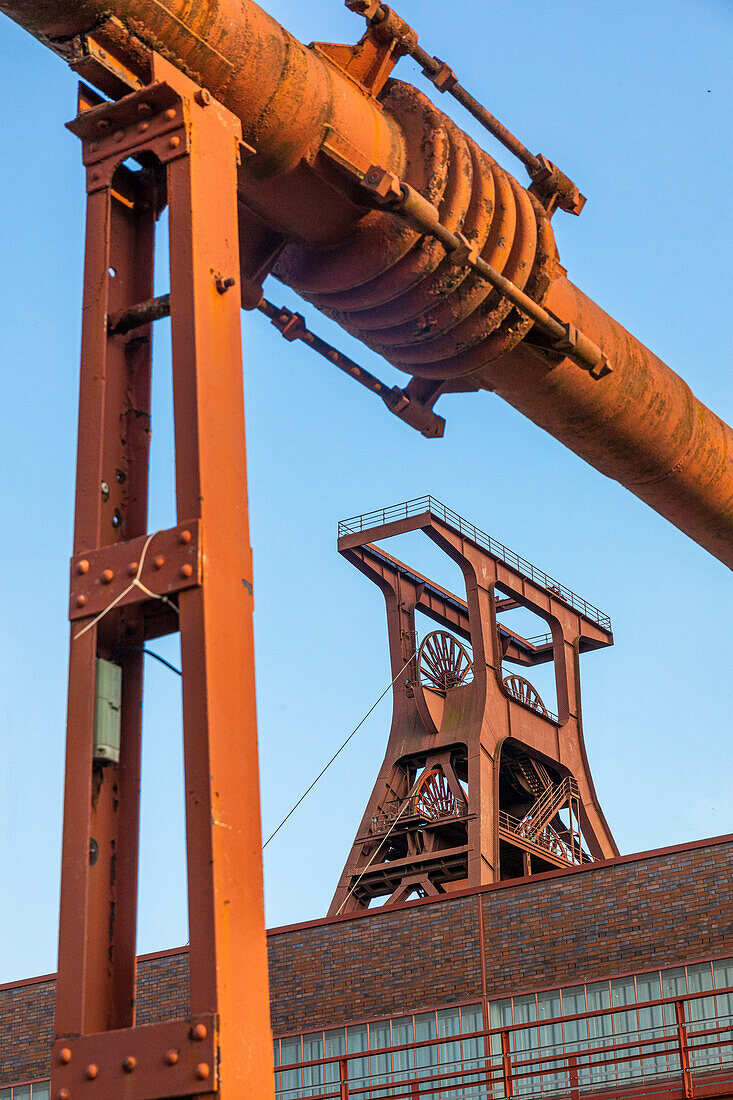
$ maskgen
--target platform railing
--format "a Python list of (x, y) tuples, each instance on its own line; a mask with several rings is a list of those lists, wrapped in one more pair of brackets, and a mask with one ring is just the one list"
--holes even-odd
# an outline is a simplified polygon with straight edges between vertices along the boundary
[(503, 562), (522, 576), (533, 581), (554, 594), (603, 629), (611, 631), (611, 622), (609, 616), (491, 536), (484, 532), (433, 497), (428, 495), (340, 521), (338, 527), (339, 538), (424, 513), (429, 513)]
[[(733, 987), (712, 990), (475, 1032), (356, 1052), (276, 1068), (277, 1100), (299, 1100), (304, 1097), (326, 1100), (505, 1100), (516, 1097), (612, 1100), (682, 1100), (733, 1096)], [(632, 1012), (658, 1021), (624, 1030), (623, 1026)], [(584, 1028), (586, 1035), (579, 1039), (556, 1038)], [(716, 1000), (727, 1011), (709, 1010)]]

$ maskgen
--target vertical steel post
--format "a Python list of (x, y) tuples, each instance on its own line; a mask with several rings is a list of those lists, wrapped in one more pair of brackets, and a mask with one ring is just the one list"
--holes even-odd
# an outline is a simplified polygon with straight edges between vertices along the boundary
[[(162, 58), (154, 58), (154, 83), (113, 103), (102, 103), (90, 92), (72, 128), (83, 140), (88, 196), (76, 516), (70, 609), (72, 618), (58, 986), (51, 1094), (58, 1100), (150, 1100), (161, 1097), (273, 1098), (274, 1086), (263, 901), (252, 621), (252, 573), (247, 504), (240, 320), (237, 167), (242, 149), (240, 122)], [(181, 632), (190, 946), (190, 1016), (136, 1027), (134, 1009), (143, 644), (148, 637)], [(151, 330), (154, 222), (164, 194), (169, 207), (178, 527), (146, 536)], [(94, 760), (95, 676), (99, 657), (122, 667), (120, 763)], [(133, 172), (123, 162), (137, 155), (147, 167)]]
[[(68, 718), (56, 1028), (59, 1036), (132, 1026), (134, 997), (142, 672), (142, 622), (138, 608), (126, 608), (120, 622), (103, 621), (78, 638), (80, 622), (71, 623)], [(101, 187), (90, 190), (87, 208), (74, 553), (120, 543), (146, 532), (150, 373), (150, 326), (143, 326), (131, 342), (109, 339), (106, 314), (150, 297), (152, 290), (154, 223), (154, 183), (151, 175), (117, 172)], [(95, 664), (97, 655), (116, 657), (124, 638), (124, 652), (117, 658), (123, 669), (123, 698), (119, 763), (93, 767)]]
[(274, 1094), (264, 913), (254, 671), (252, 558), (249, 539), (240, 318), (237, 168), (241, 136), (240, 122), (215, 101), (199, 111), (190, 156), (172, 161), (169, 171), (171, 305), (178, 520), (200, 517), (205, 534), (204, 584), (181, 593), (179, 600), (182, 656), (190, 947), (191, 1013), (219, 1013), (221, 1059), (227, 1073), (219, 1092), (223, 1100), (238, 1100), (244, 1093), (262, 1098)]
[(695, 1095), (691, 1072), (688, 1037), (687, 1033), (685, 1011), (685, 1002), (678, 999), (675, 1003), (675, 1012), (677, 1031), (678, 1046), (684, 1094), (686, 1100), (691, 1100)]
[(570, 1055), (568, 1059), (568, 1071), (570, 1090), (570, 1100), (580, 1100), (579, 1081), (576, 1055)]
[(501, 1037), (502, 1063), (502, 1073), (505, 1095), (506, 1099), (514, 1097), (512, 1074), (512, 1067), (510, 1051), (510, 1033), (506, 1030), (501, 1030)]
[(340, 1100), (349, 1100), (348, 1067), (348, 1060), (342, 1057), (339, 1061), (339, 1073), (340, 1095)]

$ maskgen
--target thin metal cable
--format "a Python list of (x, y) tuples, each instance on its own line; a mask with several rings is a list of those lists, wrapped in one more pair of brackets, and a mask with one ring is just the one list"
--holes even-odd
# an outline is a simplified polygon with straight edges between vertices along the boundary
[(308, 795), (339, 755), (380, 702), (414, 658), (414, 654), (407, 661), (384, 690), (379, 697), (316, 777), (276, 828), (267, 839), (262, 846), (263, 851)]

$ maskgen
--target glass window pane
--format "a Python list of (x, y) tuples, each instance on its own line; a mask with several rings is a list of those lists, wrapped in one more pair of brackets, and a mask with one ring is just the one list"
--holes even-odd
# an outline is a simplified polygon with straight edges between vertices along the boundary
[[(350, 1027), (346, 1029), (347, 1054), (359, 1053), (368, 1049), (368, 1035), (367, 1024)], [(368, 1058), (349, 1059), (349, 1082), (352, 1084), (363, 1085), (369, 1073)]]
[[(484, 1039), (477, 1037), (461, 1040), (462, 1058), (464, 1075), (460, 1082), (464, 1091), (459, 1094), (467, 1100), (473, 1100), (485, 1097), (486, 1091), (482, 1084), (485, 1079), (484, 1066)], [(483, 1030), (483, 1012), (481, 1004), (462, 1007), (460, 1011), (461, 1019), (461, 1033), (464, 1035)]]
[[(642, 1074), (646, 1077), (654, 1077), (665, 1076), (672, 1072), (674, 1065), (670, 1060), (666, 1044), (653, 1042), (656, 1039), (664, 1039), (668, 1036), (673, 1038), (673, 1028), (666, 1027), (662, 1005), (638, 1009), (638, 1018), (640, 1041)], [(657, 1000), (662, 996), (660, 972), (651, 972), (637, 977), (637, 998), (639, 1002)]]
[(31, 1094), (31, 1085), (25, 1085), (23, 1086), (17, 1086), (13, 1088), (13, 1100), (30, 1100)]
[[(733, 986), (733, 959), (727, 959), (714, 962), (713, 967), (714, 987), (719, 989)], [(730, 1028), (733, 1021), (733, 993), (718, 994), (716, 998), (718, 1011), (718, 1026), (723, 1029)], [(720, 1051), (722, 1060), (726, 1063), (733, 1061), (733, 1046), (723, 1046)]]
[[(613, 1043), (613, 1029), (612, 1016), (602, 1015), (588, 1018), (589, 1046), (592, 1052), (589, 1060), (590, 1080), (593, 1084), (603, 1083), (615, 1080), (613, 1065), (613, 1051), (602, 1050)], [(587, 1010), (591, 1012), (609, 1008), (611, 1003), (610, 987), (608, 982), (598, 982), (586, 985)]]
[[(714, 997), (690, 999), (685, 1005), (686, 1016), (689, 1022), (688, 1034), (691, 1050), (690, 1060), (693, 1067), (706, 1066), (720, 1062), (720, 1051), (705, 1045), (711, 1041), (709, 1036), (696, 1034), (713, 1026), (716, 1018), (716, 1002)], [(689, 993), (703, 992), (713, 988), (712, 966), (710, 962), (686, 966)]]
[(0, 1100), (11, 1100), (11, 1088), (2, 1088), (0, 1091)]
[(32, 1100), (49, 1100), (50, 1082), (46, 1081), (37, 1083), (32, 1086)]
[[(300, 1069), (286, 1069), (276, 1074), (276, 1087), (279, 1095), (285, 1100), (295, 1100), (301, 1096), (302, 1074)], [(289, 1066), (301, 1062), (301, 1036), (291, 1036), (281, 1039), (281, 1066)]]
[[(437, 1031), (435, 1012), (416, 1015), (414, 1019), (414, 1033), (416, 1042), (424, 1042), (436, 1038)], [(415, 1052), (415, 1067), (419, 1070), (425, 1070), (438, 1064), (438, 1051), (436, 1045), (431, 1045), (419, 1048)], [(430, 1076), (430, 1074), (421, 1074), (418, 1076)]]

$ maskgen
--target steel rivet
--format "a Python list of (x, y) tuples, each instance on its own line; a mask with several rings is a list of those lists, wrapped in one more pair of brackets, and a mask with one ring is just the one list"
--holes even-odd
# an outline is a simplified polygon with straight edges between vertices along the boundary
[(81, 593), (76, 599), (76, 608), (82, 608), (86, 605), (87, 601), (87, 597)]
[(200, 106), (204, 107), (210, 105), (212, 98), (210, 92), (206, 89), (198, 89), (193, 96), (195, 100)]
[(210, 1075), (210, 1068), (208, 1064), (202, 1062), (197, 1065), (195, 1073), (197, 1078), (200, 1080), (206, 1080)]
[(188, 562), (181, 567), (180, 572), (180, 576), (185, 579), (191, 577), (193, 573), (193, 568)]
[(56, 1100), (71, 1100), (71, 1094), (68, 1088), (63, 1087), (57, 1091), (56, 1096)]
[(191, 1034), (191, 1038), (197, 1041), (203, 1041), (207, 1036), (208, 1032), (206, 1026), (202, 1023), (198, 1023), (192, 1027), (190, 1034)]
[(125, 136), (123, 131), (116, 131), (113, 136), (113, 140), (117, 143), (121, 143)]
[(58, 1063), (65, 1065), (71, 1061), (72, 1053), (70, 1049), (66, 1047), (59, 1049), (58, 1056)]
[(90, 568), (90, 564), (88, 560), (82, 558), (77, 564), (76, 570), (79, 575), (84, 575), (88, 573)]
[(98, 1066), (92, 1063), (87, 1066), (85, 1070), (85, 1076), (87, 1080), (94, 1080), (98, 1075)]
[(91, 142), (89, 147), (91, 152), (95, 152), (98, 151), (99, 147), (99, 143), (95, 141)]
[(177, 1049), (171, 1048), (166, 1053), (164, 1059), (167, 1065), (172, 1066), (176, 1065), (179, 1059), (179, 1053)]
[(92, 171), (91, 176), (92, 180), (97, 181), (101, 179), (102, 175), (101, 171), (97, 169)]
[(97, 123), (97, 129), (101, 132), (105, 132), (109, 130), (110, 126), (110, 122), (106, 119), (100, 119)]
[(170, 108), (165, 110), (164, 114), (164, 118), (169, 121), (173, 120), (176, 116), (176, 112), (174, 108)]
[(165, 563), (165, 559), (163, 555), (157, 554), (153, 561), (154, 569), (159, 570), (163, 567)]
[(133, 561), (128, 565), (127, 570), (127, 575), (131, 577), (137, 576), (136, 575), (139, 567), (139, 563), (137, 561)]
[(149, 129), (149, 123), (145, 121), (140, 123), (139, 123), (137, 128), (139, 132), (144, 133)]
[(177, 148), (180, 144), (180, 139), (178, 136), (174, 136), (169, 139), (168, 144), (169, 148), (173, 149)]
[(191, 541), (192, 537), (190, 530), (184, 529), (179, 533), (178, 542), (184, 545), (188, 545)]
[(114, 578), (114, 571), (108, 568), (103, 571), (101, 575), (101, 579), (102, 583), (107, 584), (111, 583)]
[(132, 1073), (137, 1066), (137, 1059), (133, 1056), (129, 1056), (124, 1059), (122, 1066), (123, 1070), (127, 1073)]
[(145, 103), (140, 103), (137, 108), (137, 112), (140, 117), (146, 117), (152, 114), (152, 108), (149, 104)]

